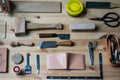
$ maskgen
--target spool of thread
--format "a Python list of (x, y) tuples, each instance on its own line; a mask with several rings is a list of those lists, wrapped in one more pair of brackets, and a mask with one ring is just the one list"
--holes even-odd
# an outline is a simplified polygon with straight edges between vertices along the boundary
[(79, 0), (69, 0), (66, 4), (66, 5), (65, 9), (66, 7), (66, 11), (69, 15), (74, 16), (78, 16), (84, 11), (84, 7), (82, 2)]

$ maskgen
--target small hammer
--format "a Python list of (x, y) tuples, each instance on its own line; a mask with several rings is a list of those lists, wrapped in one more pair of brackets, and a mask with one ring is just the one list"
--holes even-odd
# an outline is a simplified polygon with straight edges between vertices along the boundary
[(58, 23), (59, 24), (46, 24), (32, 23), (26, 23), (25, 18), (23, 17), (16, 17), (15, 19), (15, 23), (16, 23), (14, 27), (11, 28), (11, 30), (15, 32), (15, 36), (22, 36), (26, 34), (26, 30), (52, 30), (50, 29), (54, 30), (52, 29), (61, 30), (63, 29), (63, 28), (62, 24)]

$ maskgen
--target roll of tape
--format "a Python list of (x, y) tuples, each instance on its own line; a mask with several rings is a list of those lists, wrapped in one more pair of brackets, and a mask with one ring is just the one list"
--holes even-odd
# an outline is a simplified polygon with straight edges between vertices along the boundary
[(84, 7), (82, 2), (79, 0), (69, 0), (66, 4), (66, 5), (65, 9), (66, 7), (66, 11), (69, 15), (74, 16), (78, 16), (84, 11)]

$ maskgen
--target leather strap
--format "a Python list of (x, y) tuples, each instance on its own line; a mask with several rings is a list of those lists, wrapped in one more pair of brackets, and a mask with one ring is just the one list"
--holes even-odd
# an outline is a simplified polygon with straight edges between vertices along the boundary
[(117, 56), (119, 59), (120, 53), (120, 47), (119, 38), (114, 34), (108, 34), (105, 41), (107, 42), (105, 42), (106, 48), (107, 58), (108, 64), (109, 64), (114, 67), (116, 67), (120, 65), (120, 61), (116, 59), (118, 58), (115, 58), (116, 53), (115, 55), (115, 50), (117, 50)]

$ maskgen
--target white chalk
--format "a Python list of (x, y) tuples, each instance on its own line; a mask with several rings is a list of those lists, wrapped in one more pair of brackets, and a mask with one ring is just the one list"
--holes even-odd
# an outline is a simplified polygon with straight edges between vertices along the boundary
[(95, 28), (95, 24), (93, 23), (73, 23), (71, 24), (70, 25), (70, 29), (73, 31), (78, 30), (76, 31), (81, 30), (94, 30)]

